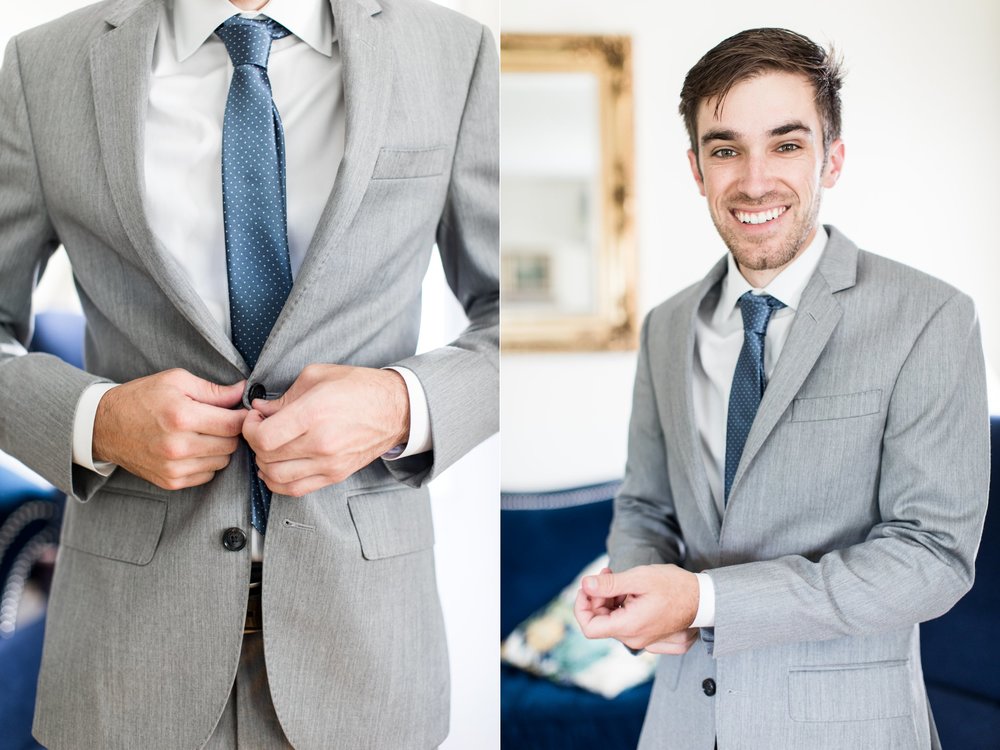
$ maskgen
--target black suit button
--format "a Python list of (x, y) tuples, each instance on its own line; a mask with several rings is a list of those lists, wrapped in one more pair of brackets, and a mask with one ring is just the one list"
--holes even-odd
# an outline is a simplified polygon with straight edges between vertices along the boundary
[(235, 527), (230, 527), (223, 532), (222, 539), (223, 546), (230, 551), (238, 551), (243, 549), (246, 545), (247, 538), (245, 533), (242, 529)]
[(243, 405), (248, 409), (252, 408), (252, 404), (253, 400), (266, 398), (266, 389), (261, 383), (253, 383), (246, 389), (243, 401)]
[(702, 688), (705, 695), (710, 697), (715, 695), (716, 691), (716, 684), (714, 680), (710, 678), (706, 678), (702, 683)]

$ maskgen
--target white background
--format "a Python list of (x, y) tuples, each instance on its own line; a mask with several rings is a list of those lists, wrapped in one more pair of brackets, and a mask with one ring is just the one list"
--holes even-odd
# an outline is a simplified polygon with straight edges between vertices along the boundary
[[(957, 0), (947, 5), (923, 0), (842, 0), (836, 3), (784, 3), (720, 0), (710, 3), (661, 3), (639, 0), (582, 3), (576, 0), (502, 0), (503, 32), (614, 33), (632, 35), (635, 96), (636, 215), (639, 258), (638, 304), (642, 315), (659, 302), (701, 278), (725, 251), (691, 177), (685, 154), (689, 143), (676, 107), (684, 75), (705, 52), (730, 35), (747, 28), (778, 25), (806, 34), (824, 46), (832, 41), (845, 58), (847, 73), (842, 94), (846, 164), (840, 183), (826, 195), (820, 219), (836, 226), (862, 247), (930, 272), (970, 294), (978, 305), (988, 360), (1000, 367), (1000, 258), (996, 220), (1000, 210), (1000, 147), (1000, 4), (989, 0)], [(511, 490), (552, 489), (622, 476), (636, 353), (503, 355), (501, 487)]]
[[(499, 461), (499, 439), (494, 436), (462, 459), (431, 485), (434, 507), (438, 580), (451, 656), (452, 692), (451, 732), (441, 750), (459, 750), (499, 747), (499, 521), (497, 496)], [(464, 314), (445, 284), (436, 252), (424, 283), (423, 327), (419, 348), (424, 350), (449, 342), (465, 324)], [(32, 4), (8, 2), (4, 6), (4, 23), (0, 28), (0, 45), (19, 32), (88, 4), (80, 0), (46, 0)], [(75, 307), (68, 267), (63, 258), (49, 266), (35, 302), (37, 307)], [(494, 37), (498, 38), (499, 10), (496, 0), (446, 0), (440, 3), (478, 19), (490, 27)]]

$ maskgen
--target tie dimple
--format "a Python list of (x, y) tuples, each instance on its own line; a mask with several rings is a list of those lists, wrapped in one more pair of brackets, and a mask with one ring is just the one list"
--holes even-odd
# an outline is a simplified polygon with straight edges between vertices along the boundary
[[(234, 15), (215, 30), (230, 55), (234, 68), (224, 116), (222, 158), (223, 207), (232, 341), (252, 370), (292, 287), (292, 279), (288, 249), (284, 136), (280, 116), (274, 104), (266, 69), (272, 40), (287, 36), (289, 31), (270, 19), (249, 19)], [(251, 452), (251, 523), (261, 534), (265, 533), (271, 493), (257, 475), (256, 461)]]
[(759, 407), (766, 385), (766, 377), (764, 365), (764, 346), (766, 330), (772, 313), (786, 305), (770, 295), (755, 295), (749, 291), (741, 296), (739, 300), (744, 329), (744, 340), (734, 372), (727, 418), (724, 499), (727, 502), (747, 437)]

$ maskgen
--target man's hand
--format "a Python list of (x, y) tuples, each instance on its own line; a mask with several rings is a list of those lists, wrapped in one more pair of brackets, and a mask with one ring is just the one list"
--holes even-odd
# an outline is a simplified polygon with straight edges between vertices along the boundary
[(174, 369), (131, 381), (112, 388), (101, 399), (95, 416), (92, 451), (95, 460), (114, 463), (164, 489), (172, 490), (204, 484), (211, 480), (216, 472), (228, 465), (231, 455), (237, 448), (246, 410), (231, 408), (241, 401), (244, 381), (224, 387), (202, 379), (182, 369)]
[(409, 399), (404, 379), (396, 371), (328, 364), (314, 364), (306, 367), (282, 397), (273, 401), (255, 400), (243, 426), (243, 435), (255, 453), (260, 475), (272, 492), (293, 496), (300, 496), (345, 479), (397, 445), (406, 443), (409, 433)]
[(575, 605), (575, 614), (583, 632), (589, 638), (616, 638), (631, 649), (644, 649), (656, 653), (678, 654), (686, 652), (697, 638), (697, 630), (689, 629), (698, 611), (699, 589), (695, 575), (674, 565), (648, 565), (637, 567), (615, 574), (605, 567), (599, 575), (584, 577)]

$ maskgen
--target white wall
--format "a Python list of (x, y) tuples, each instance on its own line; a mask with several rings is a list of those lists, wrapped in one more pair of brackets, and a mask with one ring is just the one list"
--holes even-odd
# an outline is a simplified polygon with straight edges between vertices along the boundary
[[(499, 638), (499, 524), (497, 497), (499, 469), (499, 439), (494, 437), (475, 449), (432, 484), (438, 581), (450, 649), (452, 684), (451, 733), (441, 749), (494, 748), (499, 746), (499, 683), (497, 662)], [(448, 291), (436, 253), (424, 283), (424, 307), (420, 350), (449, 342), (466, 323), (460, 307)], [(35, 4), (17, 4), (5, 9), (4, 24), (0, 29), (0, 47), (16, 33), (88, 4), (87, 0), (48, 0)], [(61, 253), (51, 263), (35, 297), (38, 308), (77, 307), (65, 256)], [(498, 40), (499, 9), (496, 0), (444, 0), (440, 3), (471, 16), (488, 25)]]
[[(848, 154), (842, 180), (826, 197), (820, 219), (839, 228), (863, 247), (927, 271), (970, 293), (978, 305), (989, 362), (1000, 367), (1000, 255), (994, 221), (1000, 205), (1000, 150), (993, 145), (1000, 136), (1000, 4), (978, 0), (957, 0), (946, 7), (939, 2), (844, 0), (836, 4), (716, 2), (710, 4), (560, 0), (503, 0), (503, 32), (625, 33), (633, 37), (640, 313), (701, 277), (725, 251), (691, 178), (686, 161), (687, 138), (676, 108), (684, 75), (705, 52), (729, 35), (746, 28), (781, 25), (804, 33), (823, 45), (832, 41), (845, 57), (847, 73), (843, 94), (844, 137)], [(501, 487), (512, 490), (545, 489), (619, 477), (623, 467), (635, 353), (560, 355), (503, 355)]]

